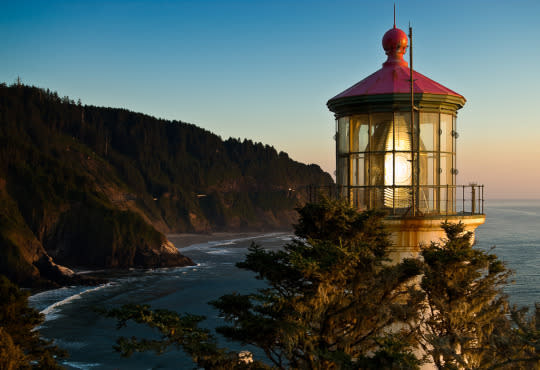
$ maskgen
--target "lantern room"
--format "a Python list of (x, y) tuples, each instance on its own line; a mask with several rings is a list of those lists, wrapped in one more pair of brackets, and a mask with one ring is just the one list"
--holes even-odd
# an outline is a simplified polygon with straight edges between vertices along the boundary
[(395, 26), (383, 35), (382, 43), (387, 59), (379, 70), (329, 100), (327, 106), (336, 116), (336, 181), (338, 195), (360, 210), (371, 209), (383, 209), (387, 214), (386, 223), (394, 237), (394, 245), (408, 254), (419, 245), (444, 236), (441, 221), (464, 222), (467, 230), (472, 231), (486, 219), (483, 213), (483, 185), (456, 185), (457, 165), (456, 156), (457, 114), (467, 101), (462, 95), (413, 70), (411, 53), (408, 64), (404, 57), (409, 41), (407, 35)]
[[(456, 128), (457, 111), (465, 105), (465, 98), (461, 95), (411, 69), (403, 57), (408, 45), (407, 34), (394, 26), (383, 37), (382, 44), (387, 57), (381, 69), (329, 100), (327, 104), (336, 117), (336, 181), (342, 193), (359, 209), (387, 209), (390, 215), (410, 215), (451, 214), (455, 212), (457, 187), (456, 140), (458, 136)], [(411, 73), (414, 81), (411, 87)]]

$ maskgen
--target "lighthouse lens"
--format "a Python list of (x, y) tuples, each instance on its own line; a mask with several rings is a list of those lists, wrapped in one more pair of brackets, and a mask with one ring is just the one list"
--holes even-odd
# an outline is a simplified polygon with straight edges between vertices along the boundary
[[(394, 160), (392, 154), (388, 153), (385, 157), (385, 185), (410, 185), (410, 180), (412, 172), (411, 168), (411, 164), (408, 158), (410, 156), (404, 153), (400, 153), (396, 154), (395, 158), (395, 173), (393, 167), (394, 165)], [(394, 172), (395, 174), (395, 183), (393, 178)]]

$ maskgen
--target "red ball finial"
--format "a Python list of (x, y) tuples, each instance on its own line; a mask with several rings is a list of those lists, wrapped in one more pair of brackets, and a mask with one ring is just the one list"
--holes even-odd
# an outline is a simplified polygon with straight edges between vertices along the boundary
[(406, 51), (408, 44), (408, 40), (407, 36), (405, 32), (399, 29), (395, 27), (385, 33), (382, 40), (382, 45), (388, 58), (385, 64), (390, 63), (407, 64), (403, 58), (403, 56)]

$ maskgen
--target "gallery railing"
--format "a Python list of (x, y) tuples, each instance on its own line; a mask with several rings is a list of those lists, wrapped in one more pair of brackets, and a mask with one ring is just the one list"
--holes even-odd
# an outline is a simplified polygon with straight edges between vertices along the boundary
[[(370, 209), (382, 209), (387, 211), (390, 216), (403, 216), (412, 215), (412, 188), (408, 186), (346, 186), (330, 185), (324, 186), (313, 185), (305, 187), (306, 199), (310, 202), (317, 202), (323, 196), (335, 199), (344, 199), (354, 207), (361, 210)], [(484, 214), (484, 185), (469, 184), (471, 185), (422, 185), (417, 187), (416, 208), (416, 215), (425, 216), (454, 215), (479, 215)]]

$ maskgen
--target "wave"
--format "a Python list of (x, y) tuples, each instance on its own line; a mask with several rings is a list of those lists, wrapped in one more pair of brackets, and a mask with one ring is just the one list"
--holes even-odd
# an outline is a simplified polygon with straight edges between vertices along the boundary
[(102, 364), (100, 363), (88, 363), (69, 361), (62, 361), (62, 365), (66, 366), (68, 369), (71, 368), (85, 370), (91, 369), (93, 368), (102, 366)]
[(105, 284), (95, 287), (86, 289), (78, 293), (72, 295), (47, 307), (39, 312), (45, 315), (45, 319), (44, 322), (50, 321), (59, 318), (61, 315), (57, 311), (60, 307), (73, 301), (82, 298), (83, 296), (96, 291), (115, 285), (115, 283), (110, 282)]
[(232, 240), (228, 241), (218, 242), (209, 242), (214, 246), (218, 246), (235, 245), (236, 243), (236, 242)]
[[(187, 265), (189, 266), (173, 267), (162, 267), (156, 268), (142, 269), (132, 270), (141, 274), (148, 275), (162, 275), (166, 274), (168, 275), (173, 274), (178, 272), (182, 272), (189, 269), (195, 267), (193, 266)], [(199, 263), (195, 266), (204, 265), (204, 263), (202, 264)], [(139, 277), (135, 277), (135, 279), (139, 279)]]
[(196, 250), (201, 251), (212, 248), (218, 246), (231, 245), (235, 245), (241, 242), (258, 239), (265, 238), (283, 238), (282, 240), (288, 241), (291, 240), (291, 233), (276, 232), (271, 233), (267, 233), (263, 234), (232, 239), (227, 239), (210, 241), (202, 243), (198, 243), (179, 248), (178, 248), (182, 253), (186, 251)]
[(215, 250), (211, 250), (206, 252), (206, 253), (211, 254), (221, 255), (230, 254), (234, 254), (235, 252), (234, 250), (228, 249), (217, 249)]

